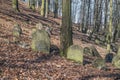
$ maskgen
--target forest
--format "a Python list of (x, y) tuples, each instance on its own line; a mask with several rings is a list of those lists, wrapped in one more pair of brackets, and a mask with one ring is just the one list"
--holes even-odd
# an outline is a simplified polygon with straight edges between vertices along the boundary
[(120, 78), (120, 0), (0, 0), (0, 80), (119, 80)]

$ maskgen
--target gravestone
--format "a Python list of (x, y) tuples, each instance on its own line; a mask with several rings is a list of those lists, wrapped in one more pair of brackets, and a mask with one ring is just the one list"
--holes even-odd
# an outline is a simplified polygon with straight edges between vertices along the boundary
[(36, 23), (36, 29), (41, 30), (45, 30), (48, 34), (49, 36), (49, 38), (52, 33), (52, 28), (48, 26), (43, 25), (42, 23), (38, 23), (37, 25)]
[(69, 47), (67, 51), (67, 59), (68, 59), (72, 60), (81, 64), (83, 64), (83, 49), (77, 45), (73, 45)]
[(49, 53), (50, 51), (50, 39), (47, 32), (45, 30), (41, 30), (35, 29), (37, 30), (33, 30), (32, 35), (32, 39), (31, 48), (36, 51), (39, 51), (45, 53)]
[(96, 68), (100, 70), (101, 69), (105, 68), (105, 60), (101, 58), (96, 58), (93, 62), (92, 64), (94, 68)]
[(114, 67), (119, 68), (120, 68), (120, 56), (116, 56), (118, 55), (114, 56), (113, 60), (112, 58), (112, 63)]
[(19, 24), (15, 24), (12, 31), (13, 33), (13, 42), (18, 43), (20, 40), (22, 32), (22, 30)]
[(93, 57), (97, 57), (102, 58), (98, 51), (97, 50), (94, 46), (90, 46), (92, 47), (86, 47), (83, 49), (83, 53), (86, 55)]
[(113, 66), (117, 67), (115, 68), (120, 68), (120, 46), (117, 53), (113, 58), (112, 61)]
[(39, 22), (40, 23), (36, 24), (36, 29), (41, 30), (43, 29), (43, 24)]

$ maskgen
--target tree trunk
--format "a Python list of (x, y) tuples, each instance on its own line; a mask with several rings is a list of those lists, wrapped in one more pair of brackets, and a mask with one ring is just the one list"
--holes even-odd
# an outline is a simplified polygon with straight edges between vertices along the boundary
[(20, 12), (18, 4), (18, 0), (12, 0), (12, 5), (14, 10), (18, 12)]
[(84, 31), (85, 25), (84, 27), (85, 23), (84, 25), (85, 21), (85, 8), (86, 0), (83, 0), (82, 3), (83, 3), (81, 9), (82, 7), (82, 16), (81, 27), (80, 25), (81, 29), (81, 32), (84, 33)]
[(61, 48), (61, 55), (66, 56), (67, 56), (66, 53), (68, 47), (73, 44), (72, 37), (72, 27), (71, 14), (71, 0), (62, 0), (62, 21), (61, 32), (60, 36)]
[(41, 16), (43, 16), (44, 18), (45, 14), (45, 0), (42, 0), (42, 3), (40, 12)]
[(58, 0), (55, 0), (54, 5), (55, 5), (54, 14), (54, 18), (57, 18), (58, 16)]
[(29, 8), (33, 10), (34, 12), (35, 10), (35, 0), (29, 0)]
[(39, 7), (39, 0), (37, 0), (36, 5), (37, 10)]
[(48, 10), (49, 12), (48, 8), (49, 10), (48, 4), (49, 6), (49, 2), (48, 1), (50, 0), (46, 0), (46, 5), (45, 16), (47, 19), (48, 15)]
[(35, 0), (32, 0), (32, 10), (35, 11)]
[(119, 21), (120, 18), (118, 17), (120, 16), (119, 11), (119, 6), (120, 8), (119, 3), (119, 2), (120, 1), (116, 0), (115, 4), (113, 5), (115, 5), (114, 8), (114, 15), (113, 13), (114, 17), (114, 21), (113, 19), (114, 27), (113, 40), (111, 41), (116, 42), (118, 37), (118, 33), (120, 32), (120, 28), (118, 27), (120, 22)]
[(107, 15), (108, 11), (108, 0), (105, 0), (105, 7), (104, 16), (105, 14), (104, 21), (104, 29), (106, 32), (107, 28), (107, 23), (108, 13)]
[(29, 8), (32, 9), (32, 4), (31, 6), (32, 0), (29, 0)]
[(107, 50), (110, 54), (111, 47), (110, 47), (112, 40), (112, 12), (113, 14), (112, 9), (113, 11), (112, 6), (113, 6), (112, 3), (113, 5), (112, 0), (110, 0), (110, 13), (109, 26), (107, 37)]
[(87, 7), (88, 11), (87, 13), (86, 22), (85, 32), (86, 34), (88, 30), (88, 26), (90, 26), (90, 10), (91, 4), (91, 0), (88, 0), (87, 5), (88, 3), (88, 9)]

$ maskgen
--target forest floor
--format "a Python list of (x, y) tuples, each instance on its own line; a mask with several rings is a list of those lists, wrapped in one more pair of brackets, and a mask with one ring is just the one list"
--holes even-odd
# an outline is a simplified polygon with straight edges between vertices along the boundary
[[(32, 10), (28, 9), (26, 4), (22, 2), (21, 1), (19, 6), (20, 8), (20, 13), (16, 13), (12, 8), (12, 5), (11, 0), (0, 0), (0, 80), (119, 80), (120, 78), (120, 70), (115, 69), (111, 66), (108, 66), (112, 68), (109, 69), (110, 70), (102, 70), (96, 69), (92, 67), (91, 63), (89, 64), (84, 65), (84, 66), (59, 56), (60, 55), (44, 55), (43, 53), (32, 51), (29, 47), (28, 49), (24, 48), (22, 48), (19, 46), (15, 44), (11, 43), (13, 39), (12, 33), (12, 29), (14, 25), (14, 24), (18, 23), (21, 25), (23, 32), (21, 41), (26, 43), (30, 44), (31, 39), (29, 37), (31, 33), (31, 29), (36, 26), (34, 25), (39, 22), (42, 22), (43, 24), (52, 25), (53, 31), (51, 37), (51, 43), (54, 45), (60, 46), (59, 38), (60, 28), (59, 23), (60, 25), (60, 18), (54, 19), (50, 14), (48, 18), (44, 18), (40, 16), (38, 12), (33, 12)], [(82, 46), (83, 48), (86, 46), (91, 46), (91, 45), (95, 46), (100, 54), (104, 57), (106, 53), (106, 49), (89, 41), (87, 42), (83, 41), (82, 39), (87, 37), (87, 36), (79, 32), (75, 29), (73, 31), (73, 38), (74, 44), (76, 44)]]

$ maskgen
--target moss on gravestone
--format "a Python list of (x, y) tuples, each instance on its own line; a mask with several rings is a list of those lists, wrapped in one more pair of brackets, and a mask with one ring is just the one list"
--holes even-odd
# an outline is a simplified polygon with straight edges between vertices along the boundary
[(68, 59), (72, 60), (81, 64), (83, 64), (83, 49), (77, 45), (73, 45), (69, 47), (67, 51), (67, 59)]

